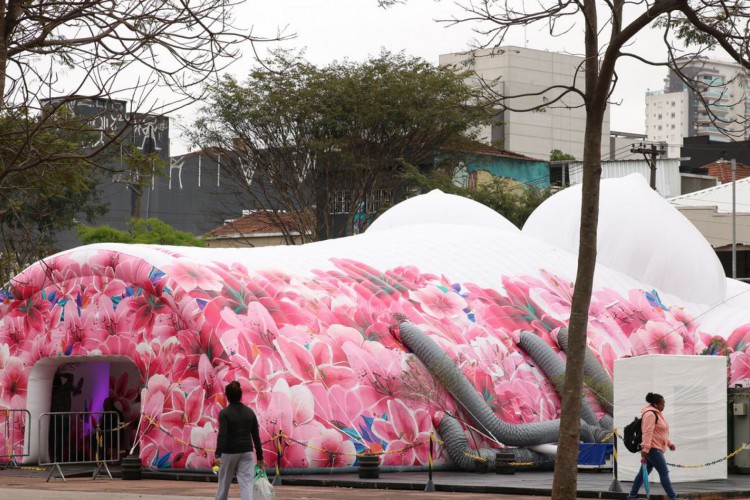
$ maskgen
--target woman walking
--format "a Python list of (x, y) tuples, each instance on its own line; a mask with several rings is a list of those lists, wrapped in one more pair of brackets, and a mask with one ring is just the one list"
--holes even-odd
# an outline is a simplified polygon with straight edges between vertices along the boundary
[[(669, 438), (669, 426), (662, 413), (665, 406), (665, 398), (659, 394), (647, 393), (646, 398), (647, 405), (641, 409), (642, 418), (641, 422), (642, 436), (641, 452), (642, 462), (645, 461), (648, 473), (656, 469), (659, 475), (661, 484), (670, 500), (676, 500), (677, 498), (670, 481), (669, 472), (664, 453), (667, 448), (672, 451), (676, 449), (675, 445)], [(640, 468), (636, 474), (628, 499), (635, 499), (643, 483), (643, 475)]]

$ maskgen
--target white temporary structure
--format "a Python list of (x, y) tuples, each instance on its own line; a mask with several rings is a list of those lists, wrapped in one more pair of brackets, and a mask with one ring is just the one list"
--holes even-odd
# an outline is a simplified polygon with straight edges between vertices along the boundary
[[(711, 464), (700, 467), (670, 467), (670, 477), (673, 483), (718, 479), (725, 479), (727, 475), (727, 462), (723, 459), (727, 453), (727, 411), (726, 394), (727, 358), (723, 356), (649, 355), (615, 360), (614, 365), (614, 426), (621, 431), (636, 416), (640, 416), (642, 407), (646, 405), (645, 396), (650, 392), (661, 394), (667, 400), (663, 414), (669, 425), (671, 440), (677, 445), (674, 452), (666, 451), (667, 462), (684, 466)], [(640, 454), (629, 453), (621, 443), (618, 449), (618, 478), (622, 481), (632, 481), (640, 467)], [(655, 469), (651, 475), (651, 482), (659, 483), (658, 475)]]

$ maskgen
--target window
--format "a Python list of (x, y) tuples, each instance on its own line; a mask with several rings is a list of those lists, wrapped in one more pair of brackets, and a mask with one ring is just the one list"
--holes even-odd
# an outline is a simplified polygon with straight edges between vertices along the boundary
[(377, 189), (368, 193), (366, 197), (366, 202), (363, 206), (361, 202), (355, 211), (352, 203), (354, 193), (350, 190), (340, 190), (334, 191), (332, 196), (330, 214), (349, 214), (353, 212), (361, 212), (363, 207), (365, 212), (369, 214), (377, 212), (390, 202), (391, 198), (391, 191), (386, 189)]
[(352, 194), (350, 190), (337, 190), (332, 194), (331, 210), (330, 210), (332, 214), (346, 214), (350, 213), (351, 202)]
[(367, 204), (366, 209), (367, 213), (372, 213), (380, 211), (386, 204), (390, 202), (391, 198), (391, 194), (390, 190), (383, 189), (379, 189), (368, 193), (367, 198)]
[(662, 114), (658, 114), (658, 119), (661, 120), (662, 118)]

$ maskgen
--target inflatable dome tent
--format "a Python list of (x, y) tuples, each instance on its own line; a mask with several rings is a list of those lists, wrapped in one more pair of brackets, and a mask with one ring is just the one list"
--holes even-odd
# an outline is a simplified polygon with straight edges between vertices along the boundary
[[(38, 460), (34, 419), (49, 410), (51, 379), (59, 370), (74, 370), (85, 382), (84, 408), (97, 409), (102, 398), (113, 397), (128, 420), (144, 466), (163, 468), (210, 468), (225, 384), (237, 379), (243, 387), (244, 401), (258, 413), (266, 462), (296, 469), (340, 468), (355, 465), (361, 452), (382, 454), (381, 465), (407, 467), (427, 465), (432, 432), (443, 441), (435, 450), (435, 463), (469, 468), (472, 454), (488, 455), (505, 446), (540, 463), (546, 459), (544, 445), (556, 442), (561, 400), (552, 381), (564, 368), (567, 328), (576, 267), (575, 238), (581, 189), (569, 188), (541, 205), (522, 232), (477, 203), (436, 192), (394, 206), (364, 234), (294, 247), (223, 249), (104, 244), (80, 247), (42, 260), (16, 276), (3, 290), (0, 307), (0, 408), (29, 409), (32, 425), (13, 443), (0, 443), (21, 450), (29, 439), (27, 463)], [(586, 365), (599, 391), (587, 390), (583, 412), (582, 439), (599, 439), (612, 428), (611, 382), (614, 359), (645, 354), (700, 354), (717, 346), (731, 352), (729, 385), (746, 384), (750, 379), (750, 360), (746, 351), (750, 334), (750, 312), (732, 306), (728, 299), (747, 293), (745, 285), (727, 282), (709, 245), (638, 177), (603, 181), (598, 265), (589, 317), (588, 346), (593, 362)], [(621, 210), (621, 196), (628, 196), (628, 210)], [(280, 458), (274, 438), (283, 438)]]

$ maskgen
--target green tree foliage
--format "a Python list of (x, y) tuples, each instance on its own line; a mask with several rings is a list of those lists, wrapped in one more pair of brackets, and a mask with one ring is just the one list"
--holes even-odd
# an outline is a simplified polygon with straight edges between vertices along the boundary
[(177, 230), (159, 219), (151, 218), (147, 219), (134, 219), (129, 222), (130, 231), (118, 230), (108, 226), (89, 227), (82, 225), (77, 226), (76, 230), (81, 241), (86, 244), (112, 242), (114, 243), (149, 244), (204, 247), (205, 244), (202, 239), (187, 232)]
[[(20, 268), (53, 251), (54, 232), (71, 227), (75, 216), (87, 220), (104, 209), (96, 199), (95, 179), (113, 173), (117, 168), (106, 162), (106, 150), (118, 147), (134, 124), (155, 107), (155, 90), (170, 89), (170, 97), (159, 96), (158, 114), (168, 114), (201, 98), (205, 81), (239, 57), (239, 45), (285, 38), (281, 33), (265, 39), (252, 30), (234, 25), (233, 11), (236, 0), (192, 0), (186, 3), (155, 0), (90, 1), (9, 0), (0, 2), (0, 206), (0, 272), (5, 279)], [(101, 103), (116, 99), (128, 101), (129, 110), (116, 113)], [(85, 101), (87, 111), (77, 118), (70, 116), (80, 101)]]
[[(106, 211), (97, 193), (93, 165), (76, 154), (86, 132), (80, 130), (79, 124), (62, 114), (44, 120), (17, 112), (0, 114), (0, 205), (0, 274), (5, 281), (28, 265), (58, 250), (53, 246), (57, 235), (61, 230), (72, 228), (78, 216), (89, 222)], [(43, 160), (51, 152), (59, 156), (58, 160), (49, 162)]]
[(515, 225), (521, 228), (532, 212), (545, 200), (551, 195), (550, 189), (541, 189), (504, 178), (493, 178), (491, 182), (480, 185), (475, 189), (471, 189), (456, 185), (453, 180), (454, 176), (454, 169), (449, 167), (427, 171), (409, 165), (404, 168), (403, 179), (409, 187), (424, 190), (438, 189), (444, 192), (461, 196), (472, 199), (493, 209)]
[(549, 161), (558, 161), (575, 160), (575, 156), (565, 153), (558, 149), (554, 149), (550, 151), (550, 156)]
[(464, 82), (465, 74), (432, 65), (420, 59), (385, 52), (362, 63), (338, 62), (319, 68), (287, 53), (279, 52), (251, 73), (243, 84), (229, 76), (210, 89), (210, 97), (194, 127), (193, 142), (205, 149), (235, 153), (234, 168), (228, 166), (231, 155), (222, 155), (222, 169), (244, 187), (246, 199), (253, 208), (283, 210), (295, 216), (290, 228), (279, 227), (285, 232), (311, 230), (310, 241), (339, 236), (330, 216), (333, 211), (343, 212), (351, 222), (357, 210), (373, 190), (380, 189), (393, 192), (401, 181), (397, 174), (405, 163), (417, 165), (431, 164), (436, 151), (487, 118), (473, 91)]

